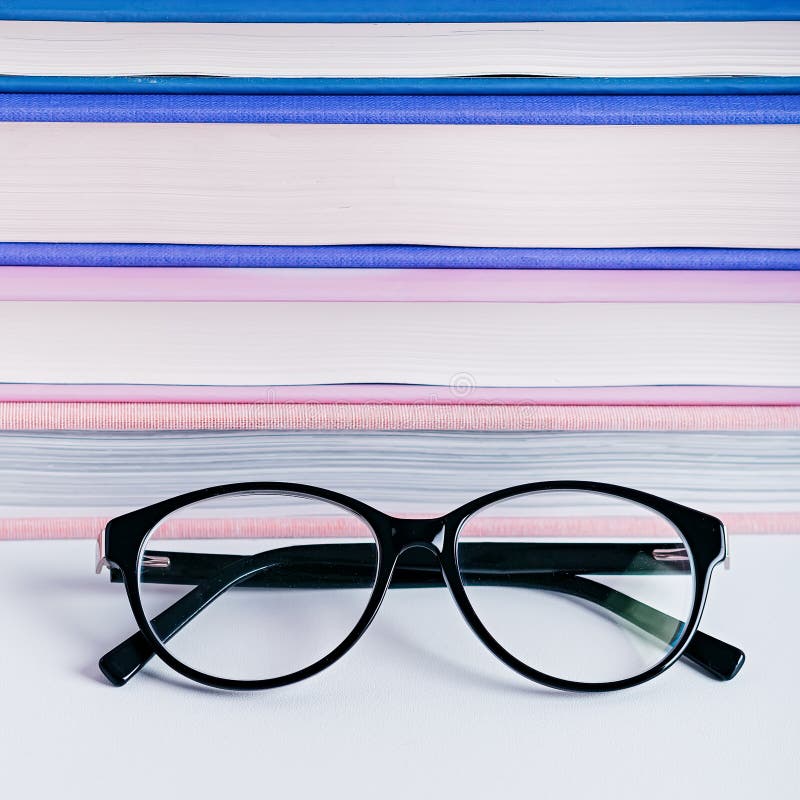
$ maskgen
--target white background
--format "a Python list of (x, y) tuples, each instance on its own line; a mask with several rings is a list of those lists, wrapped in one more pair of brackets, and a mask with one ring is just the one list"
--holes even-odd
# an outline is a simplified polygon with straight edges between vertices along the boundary
[(268, 798), (301, 797), (340, 798), (558, 798), (797, 798), (800, 778), (800, 661), (797, 568), (800, 538), (758, 536), (732, 539), (732, 571), (716, 570), (702, 629), (743, 648), (749, 659), (735, 681), (720, 684), (681, 662), (656, 680), (635, 689), (604, 695), (564, 694), (540, 688), (515, 675), (486, 651), (466, 626), (446, 590), (391, 591), (371, 629), (351, 653), (320, 676), (293, 686), (262, 693), (225, 693), (196, 686), (154, 663), (122, 690), (108, 686), (96, 668), (97, 658), (134, 630), (122, 587), (92, 573), (93, 544), (86, 542), (0, 542), (0, 762), (4, 797), (11, 798)]

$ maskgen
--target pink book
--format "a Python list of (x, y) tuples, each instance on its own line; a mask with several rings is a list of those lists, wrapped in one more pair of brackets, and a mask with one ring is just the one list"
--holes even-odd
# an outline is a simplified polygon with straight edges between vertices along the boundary
[[(800, 533), (800, 404), (619, 405), (456, 403), (316, 402), (299, 402), (0, 402), (0, 472), (10, 477), (0, 485), (0, 539), (95, 538), (110, 517), (184, 491), (242, 480), (288, 480), (338, 489), (392, 513), (408, 515), (444, 513), (464, 501), (503, 486), (548, 479), (589, 479), (634, 486), (719, 515), (731, 533)], [(238, 525), (231, 535), (263, 535), (263, 525)], [(202, 535), (194, 528), (183, 535)]]

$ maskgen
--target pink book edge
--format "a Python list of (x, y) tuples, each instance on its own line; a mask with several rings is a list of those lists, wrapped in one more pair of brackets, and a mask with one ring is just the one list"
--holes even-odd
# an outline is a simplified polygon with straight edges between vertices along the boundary
[(290, 302), (294, 301), (529, 302), (800, 302), (800, 272), (780, 271), (539, 270), (431, 269), (374, 269), (258, 268), (26, 267), (0, 266), (0, 301), (269, 301)]
[(14, 431), (37, 430), (331, 430), (371, 431), (386, 430), (541, 431), (800, 431), (800, 405), (710, 405), (692, 406), (670, 405), (565, 405), (547, 404), (529, 405), (337, 403), (202, 403), (142, 402), (29, 402), (0, 402), (0, 430)]
[[(25, 518), (0, 518), (0, 540), (16, 541), (29, 540), (96, 539), (104, 529), (109, 517), (29, 517)], [(727, 532), (734, 535), (753, 534), (800, 534), (800, 512), (756, 512), (750, 513), (717, 511), (713, 513), (724, 522)], [(250, 528), (246, 526), (231, 533), (231, 538), (244, 538), (251, 536), (263, 535), (263, 529), (260, 525)], [(572, 535), (572, 531), (565, 527), (563, 535)], [(181, 532), (177, 530), (175, 537), (180, 538)], [(303, 535), (301, 530), (296, 535)]]

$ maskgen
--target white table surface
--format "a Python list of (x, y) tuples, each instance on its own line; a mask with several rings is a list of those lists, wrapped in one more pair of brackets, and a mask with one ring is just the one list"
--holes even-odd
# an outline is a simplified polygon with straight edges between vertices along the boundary
[(797, 581), (800, 537), (734, 537), (731, 571), (716, 570), (702, 629), (742, 647), (749, 658), (737, 680), (719, 684), (682, 663), (640, 688), (604, 695), (574, 695), (542, 689), (515, 675), (486, 651), (465, 625), (446, 590), (390, 592), (372, 628), (350, 654), (315, 679), (267, 693), (226, 693), (195, 686), (154, 663), (123, 689), (108, 686), (96, 667), (97, 657), (134, 630), (122, 587), (92, 573), (93, 542), (0, 542), (0, 765), (5, 798), (264, 798), (291, 797), (468, 798), (521, 797), (532, 798), (797, 798), (800, 794), (800, 586)]

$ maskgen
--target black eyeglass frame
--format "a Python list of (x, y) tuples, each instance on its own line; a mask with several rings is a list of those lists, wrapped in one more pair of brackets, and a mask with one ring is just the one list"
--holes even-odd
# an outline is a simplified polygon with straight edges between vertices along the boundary
[[(154, 655), (186, 678), (214, 688), (238, 690), (259, 690), (284, 686), (309, 678), (336, 662), (355, 645), (372, 622), (390, 586), (400, 556), (411, 548), (424, 548), (437, 559), (444, 581), (466, 622), (491, 653), (523, 677), (555, 689), (591, 692), (603, 692), (633, 687), (658, 676), (684, 655), (719, 680), (733, 679), (745, 661), (742, 651), (698, 630), (713, 568), (727, 558), (727, 539), (723, 523), (715, 517), (639, 490), (598, 482), (560, 480), (523, 484), (492, 492), (467, 503), (441, 517), (426, 519), (395, 518), (346, 495), (309, 485), (280, 482), (252, 482), (221, 485), (183, 494), (112, 519), (99, 539), (98, 570), (105, 565), (124, 586), (139, 632), (100, 660), (100, 668), (113, 685), (123, 685)], [(502, 646), (485, 627), (469, 601), (458, 566), (458, 536), (461, 528), (468, 519), (489, 505), (517, 496), (547, 491), (582, 491), (628, 500), (656, 512), (673, 525), (683, 537), (692, 563), (695, 586), (692, 608), (678, 638), (660, 662), (636, 676), (615, 681), (592, 683), (569, 680), (548, 675), (519, 660)], [(359, 516), (374, 532), (378, 561), (375, 582), (363, 614), (347, 637), (332, 651), (309, 666), (284, 676), (259, 680), (239, 680), (208, 675), (185, 664), (171, 654), (153, 630), (142, 603), (139, 577), (141, 561), (150, 532), (166, 517), (184, 507), (219, 496), (248, 493), (295, 495), (327, 501)], [(114, 661), (115, 652), (123, 648), (137, 657), (132, 665), (121, 668)], [(443, 532), (441, 551), (432, 541)], [(693, 652), (686, 653), (694, 639)]]

